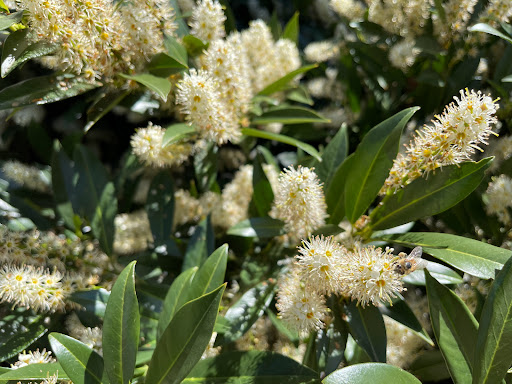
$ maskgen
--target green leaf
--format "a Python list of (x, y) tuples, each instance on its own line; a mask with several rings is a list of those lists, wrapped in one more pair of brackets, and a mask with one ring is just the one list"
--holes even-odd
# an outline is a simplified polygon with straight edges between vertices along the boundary
[(427, 350), (422, 352), (414, 362), (409, 366), (408, 370), (423, 382), (436, 382), (448, 379), (450, 378), (450, 374), (446, 366), (442, 353), (438, 350)]
[(86, 291), (79, 291), (71, 293), (70, 299), (84, 307), (86, 311), (95, 315), (101, 318), (103, 318), (105, 314), (106, 307), (111, 293), (103, 288)]
[(165, 53), (159, 53), (154, 55), (148, 65), (147, 68), (151, 74), (160, 77), (167, 77), (184, 70), (188, 68), (187, 64), (179, 62), (178, 60)]
[(174, 187), (171, 174), (167, 171), (162, 171), (155, 176), (152, 180), (148, 194), (146, 205), (146, 209), (155, 246), (156, 247), (161, 246), (171, 239), (175, 206), (174, 193)]
[(40, 315), (35, 317), (27, 316), (26, 312), (15, 313), (5, 315), (0, 321), (0, 327), (2, 331), (0, 334), (0, 363), (16, 355), (24, 350), (41, 337), (48, 331), (44, 324), (45, 316)]
[(225, 283), (213, 291), (186, 304), (176, 313), (157, 344), (146, 375), (146, 382), (154, 384), (178, 384), (186, 377), (201, 357), (210, 340), (218, 312), (221, 298), (225, 288)]
[(512, 82), (512, 75), (507, 75), (509, 76), (503, 77), (501, 81), (504, 82)]
[(0, 110), (19, 107), (32, 104), (36, 104), (40, 105), (54, 102), (75, 96), (96, 88), (102, 84), (95, 82), (86, 82), (83, 78), (77, 77), (71, 74), (56, 74), (52, 75), (28, 79), (4, 88), (0, 92)]
[(108, 182), (102, 192), (94, 215), (91, 222), (91, 226), (93, 234), (99, 241), (101, 249), (108, 255), (113, 255), (114, 230), (115, 232), (114, 223), (115, 217), (117, 213), (117, 201), (115, 188), (113, 182)]
[(501, 38), (507, 41), (512, 44), (512, 38), (508, 36), (505, 35), (491, 26), (484, 23), (479, 23), (469, 28), (468, 27), (468, 31), (473, 32), (482, 32), (490, 34)]
[(455, 383), (466, 383), (471, 382), (471, 366), (475, 350), (478, 326), (477, 322), (467, 307), (456, 294), (438, 282), (425, 270), (427, 293), (429, 304), (432, 326), (436, 340), (445, 360), (451, 376)]
[(57, 363), (39, 363), (37, 364), (31, 364), (15, 369), (7, 369), (7, 372), (0, 371), (0, 384), (12, 383), (13, 381), (17, 382), (21, 380), (26, 381), (34, 381), (39, 382), (52, 376), (57, 374), (60, 381), (61, 380), (69, 380), (70, 378), (64, 371), (61, 365)]
[(218, 335), (215, 345), (224, 345), (235, 341), (242, 337), (263, 314), (265, 310), (270, 304), (274, 295), (275, 284), (265, 281), (250, 289), (234, 304), (229, 308), (224, 317), (225, 322), (229, 328), (226, 332)]
[(262, 166), (264, 161), (262, 155), (258, 153), (253, 162), (253, 175), (252, 179), (253, 189), (253, 194), (251, 203), (256, 209), (257, 215), (261, 217), (266, 216), (271, 209), (274, 198), (272, 187)]
[[(459, 284), (463, 282), (463, 278), (456, 272), (450, 268), (438, 263), (427, 261), (427, 265), (426, 268), (433, 277), (442, 284)], [(422, 270), (417, 270), (403, 277), (403, 281), (406, 283), (416, 285), (426, 285), (425, 276)]]
[(419, 380), (411, 374), (397, 367), (380, 363), (365, 363), (363, 364), (357, 364), (337, 370), (322, 380), (322, 384), (356, 384), (379, 383), (408, 384), (422, 384)]
[(398, 113), (371, 129), (364, 137), (354, 154), (354, 159), (350, 170), (347, 175), (347, 179), (345, 185), (345, 202), (346, 216), (352, 224), (366, 211), (377, 195), (387, 177), (398, 152), (400, 137), (403, 129), (412, 116), (419, 108), (417, 107), (412, 107)]
[(140, 321), (139, 306), (135, 290), (135, 260), (122, 270), (112, 289), (105, 313), (103, 325), (103, 355), (105, 359), (105, 369), (112, 384), (128, 384), (131, 380), (133, 375), (139, 341), (140, 325)]
[(313, 110), (305, 107), (293, 106), (277, 106), (279, 107), (274, 107), (266, 111), (262, 114), (251, 119), (251, 124), (262, 125), (273, 123), (293, 124), (314, 123), (325, 123), (331, 121), (321, 116)]
[(317, 334), (316, 345), (318, 365), (318, 371), (323, 373), (323, 375), (327, 375), (333, 372), (337, 369), (344, 358), (344, 353), (347, 342), (348, 334), (348, 330), (344, 321), (336, 317), (333, 322), (330, 323), (328, 327), (321, 330)]
[(87, 122), (84, 128), (84, 132), (87, 132), (102, 118), (116, 106), (127, 96), (128, 96), (131, 91), (127, 90), (109, 89), (103, 88), (94, 102), (87, 110)]
[(191, 56), (197, 56), (203, 53), (203, 51), (207, 49), (210, 43), (204, 42), (200, 39), (192, 35), (185, 35), (182, 40), (187, 52)]
[(0, 30), (4, 30), (10, 28), (11, 26), (20, 22), (23, 16), (23, 11), (19, 11), (7, 15), (5, 14), (0, 14)]
[(299, 85), (296, 89), (291, 90), (286, 94), (286, 98), (289, 100), (304, 104), (311, 106), (315, 105), (314, 104), (314, 101), (311, 97), (308, 91), (305, 87)]
[(350, 154), (345, 160), (335, 171), (330, 184), (326, 192), (327, 213), (329, 214), (328, 223), (337, 225), (342, 221), (345, 216), (345, 188), (347, 177), (351, 170), (354, 159), (354, 154)]
[(491, 245), (481, 241), (454, 235), (448, 234), (428, 232), (413, 232), (396, 236), (385, 237), (390, 241), (399, 244), (407, 244), (411, 246), (423, 246), (423, 253), (427, 253), (444, 262), (464, 272), (483, 279), (495, 278), (495, 270), (500, 270), (503, 266), (512, 255), (512, 251)]
[(444, 8), (442, 2), (442, 0), (434, 0), (435, 4), (435, 7), (439, 16), (443, 23), (447, 22), (446, 21), (446, 17)]
[(65, 223), (70, 229), (75, 230), (74, 217), (74, 213), (72, 203), (72, 199), (74, 188), (73, 181), (76, 174), (71, 161), (62, 148), (61, 144), (57, 142), (55, 143), (52, 157), (51, 166), (53, 195), (55, 203), (55, 210), (59, 216), (63, 219)]
[(103, 358), (90, 348), (81, 342), (66, 335), (54, 332), (48, 337), (53, 351), (59, 363), (71, 381), (75, 384), (104, 384), (109, 383), (108, 378), (104, 373), (103, 367), (104, 365)]
[(378, 308), (382, 314), (387, 316), (407, 327), (418, 336), (428, 343), (432, 346), (434, 346), (434, 344), (428, 333), (422, 326), (410, 308), (404, 300), (400, 300), (393, 302), (393, 305), (382, 305), (378, 307)]
[(448, 209), (467, 197), (480, 183), (486, 170), (490, 165), (492, 158), (485, 158), (478, 162), (469, 162), (444, 167), (426, 178), (419, 178), (385, 199), (384, 203), (372, 212), (370, 225), (373, 230), (385, 229), (393, 227), (428, 216), (432, 216)]
[[(193, 267), (199, 267), (213, 250), (215, 243), (215, 238), (210, 217), (208, 216), (201, 221), (195, 228), (194, 232), (188, 243), (182, 266), (182, 272)], [(219, 284), (214, 285), (218, 286)]]
[(277, 317), (271, 309), (267, 308), (265, 311), (268, 317), (279, 333), (284, 336), (296, 346), (294, 347), (298, 347), (300, 342), (300, 337), (298, 332), (294, 330), (290, 330), (283, 322), (282, 320)]
[(286, 233), (284, 226), (284, 222), (280, 220), (267, 217), (261, 217), (257, 218), (252, 218), (240, 222), (228, 229), (227, 234), (236, 236), (245, 237), (270, 238), (282, 235)]
[(285, 356), (273, 352), (252, 350), (254, 351), (235, 351), (223, 353), (215, 357), (202, 360), (194, 367), (182, 384), (204, 384), (221, 383), (244, 384), (319, 384), (318, 374), (314, 371)]
[(502, 269), (496, 277), (483, 307), (477, 339), (473, 363), (474, 367), (473, 372), (473, 384), (484, 384), (497, 383), (501, 382), (512, 364), (512, 297), (509, 292), (512, 292), (512, 258), (509, 258)]
[(181, 307), (184, 304), (189, 300), (190, 295), (189, 290), (195, 275), (199, 267), (194, 267), (182, 272), (173, 282), (164, 300), (163, 307), (159, 319), (157, 333), (159, 339), (169, 324), (175, 314)]
[(293, 42), (297, 45), (298, 45), (299, 35), (299, 12), (295, 12), (291, 19), (290, 19), (286, 25), (281, 38), (290, 40)]
[(304, 66), (297, 69), (289, 73), (272, 83), (267, 86), (257, 94), (260, 95), (270, 95), (279, 92), (288, 88), (288, 84), (298, 75), (306, 72), (319, 66), (316, 64)]
[(165, 102), (171, 90), (171, 83), (167, 78), (159, 77), (150, 74), (144, 73), (143, 74), (131, 75), (124, 74), (120, 74), (121, 77), (138, 82), (156, 93)]
[(210, 190), (212, 186), (216, 183), (218, 166), (218, 162), (217, 155), (218, 147), (211, 143), (194, 156), (194, 167), (198, 190), (203, 193)]
[(321, 155), (322, 161), (320, 162), (316, 160), (313, 163), (313, 167), (315, 168), (315, 172), (324, 184), (324, 189), (325, 191), (329, 190), (329, 186), (332, 179), (339, 166), (343, 163), (347, 156), (348, 152), (348, 134), (347, 125), (344, 124), (330, 141)]
[(179, 124), (174, 124), (167, 127), (165, 131), (164, 136), (162, 140), (162, 146), (163, 148), (169, 145), (173, 144), (182, 140), (190, 136), (196, 132), (195, 126), (190, 124), (182, 123), (177, 123)]
[[(20, 65), (29, 60), (54, 53), (59, 47), (58, 45), (43, 40), (30, 44), (32, 40), (27, 37), (31, 33), (29, 29), (21, 29), (10, 34), (5, 41), (2, 52), (1, 69), (1, 77), (4, 78), (13, 70)], [(15, 15), (14, 13), (9, 16)], [(23, 12), (17, 12), (21, 14)]]
[(223, 283), (224, 281), (227, 264), (228, 250), (228, 245), (224, 244), (215, 251), (210, 256), (199, 269), (195, 275), (192, 284), (191, 283), (190, 295), (187, 301), (197, 298), (211, 291)]
[(345, 306), (345, 311), (350, 332), (359, 346), (363, 348), (374, 361), (381, 362), (386, 362), (386, 330), (382, 316), (377, 307), (370, 305), (363, 308), (355, 303), (357, 302), (353, 301)]
[(280, 142), (294, 146), (301, 149), (305, 152), (312, 156), (316, 159), (321, 161), (321, 158), (318, 152), (315, 148), (308, 144), (300, 141), (288, 136), (250, 128), (242, 128), (242, 134), (248, 136), (262, 138), (270, 140), (274, 140)]

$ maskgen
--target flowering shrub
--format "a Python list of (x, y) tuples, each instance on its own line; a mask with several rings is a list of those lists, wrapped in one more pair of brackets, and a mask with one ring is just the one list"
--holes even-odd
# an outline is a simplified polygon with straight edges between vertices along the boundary
[(509, 381), (512, 362), (512, 295), (512, 161), (511, 157), (512, 3), (507, 0), (319, 0), (295, 3), (298, 12), (288, 13), (289, 3), (276, 1), (272, 10), (256, 1), (180, 0), (0, 0), (1, 41), (0, 136), (0, 382), (41, 383), (319, 383), (420, 382), (491, 383)]

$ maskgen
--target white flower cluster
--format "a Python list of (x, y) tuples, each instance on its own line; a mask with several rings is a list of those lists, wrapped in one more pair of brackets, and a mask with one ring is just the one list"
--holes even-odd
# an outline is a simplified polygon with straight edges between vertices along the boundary
[(124, 1), (122, 5), (110, 0), (70, 1), (66, 0), (28, 0), (17, 3), (18, 9), (24, 10), (35, 41), (42, 39), (57, 44), (60, 48), (54, 56), (42, 59), (43, 63), (52, 68), (68, 71), (81, 75), (92, 80), (100, 78), (109, 81), (116, 74), (140, 69), (150, 56), (163, 50), (163, 33), (171, 33), (175, 30), (174, 13), (167, 0)]
[(330, 0), (330, 5), (335, 12), (340, 15), (350, 20), (355, 20), (363, 18), (366, 11), (366, 7), (360, 1), (356, 0)]
[(277, 186), (274, 191), (274, 201), (270, 216), (284, 221), (288, 235), (293, 241), (297, 241), (302, 238), (307, 238), (315, 230), (325, 224), (325, 220), (327, 216), (325, 198), (321, 183), (318, 178), (313, 169), (299, 166), (296, 170), (292, 165), (281, 173), (278, 180)]
[(165, 133), (165, 129), (158, 125), (153, 125), (150, 121), (147, 127), (138, 129), (131, 139), (131, 145), (133, 153), (138, 157), (141, 162), (148, 166), (160, 168), (177, 166), (183, 164), (194, 151), (192, 144), (180, 141), (163, 147), (162, 144)]
[(204, 0), (197, 3), (197, 5), (193, 8), (190, 25), (191, 29), (191, 34), (204, 41), (210, 41), (223, 38), (225, 35), (224, 23), (226, 19), (222, 6), (218, 1), (212, 0)]
[(80, 341), (101, 355), (102, 355), (102, 329), (98, 327), (90, 328), (92, 327), (85, 327), (81, 322), (75, 312), (74, 312), (68, 316), (65, 322), (67, 328), (70, 336)]
[(386, 331), (387, 342), (386, 353), (387, 363), (405, 369), (419, 356), (421, 349), (427, 344), (421, 338), (404, 325), (386, 316), (385, 315), (384, 320)]
[(153, 242), (153, 237), (151, 232), (149, 220), (146, 211), (142, 210), (139, 210), (132, 213), (125, 213), (117, 215), (114, 220), (115, 232), (113, 247), (114, 251), (118, 254), (130, 254), (140, 252), (147, 249), (149, 245)]
[(324, 41), (313, 42), (309, 44), (304, 48), (304, 52), (306, 60), (312, 62), (318, 63), (328, 61), (337, 58), (339, 55), (339, 50), (338, 46), (334, 44), (334, 42), (325, 40), (327, 41)]
[(431, 126), (425, 126), (406, 147), (405, 154), (399, 153), (381, 192), (383, 194), (390, 190), (394, 191), (405, 186), (417, 178), (443, 166), (460, 163), (469, 160), (476, 149), (481, 150), (477, 145), (486, 144), (489, 136), (494, 133), (491, 125), (497, 123), (495, 115), (499, 105), (488, 95), (466, 89), (465, 91), (460, 91), (460, 99), (454, 96), (455, 102), (446, 107), (442, 115), (436, 117)]
[(485, 200), (486, 209), (489, 214), (493, 214), (497, 216), (500, 222), (506, 225), (512, 225), (512, 220), (509, 212), (512, 207), (512, 178), (503, 174), (497, 177), (493, 177), (485, 193)]
[(433, 18), (434, 32), (441, 44), (446, 47), (454, 41), (459, 40), (467, 29), (469, 21), (474, 10), (475, 5), (478, 3), (478, 0), (450, 0), (442, 5), (445, 16), (443, 20), (439, 15), (434, 15)]
[(15, 160), (8, 160), (2, 166), (2, 170), (6, 178), (26, 188), (43, 193), (49, 193), (51, 190), (51, 182), (48, 177), (44, 174), (42, 170), (36, 167), (27, 165)]
[(373, 246), (365, 247), (358, 245), (351, 251), (342, 246), (331, 237), (322, 237), (310, 238), (308, 242), (303, 240), (290, 272), (282, 278), (279, 286), (277, 308), (282, 319), (291, 327), (303, 333), (321, 328), (327, 313), (324, 295), (335, 294), (351, 298), (363, 306), (371, 304), (378, 305), (383, 302), (388, 302), (400, 292), (404, 290), (402, 282), (403, 275), (398, 272), (397, 264), (400, 258), (392, 254), (393, 249), (387, 248), (383, 250)]
[(419, 54), (419, 50), (415, 46), (415, 41), (411, 39), (405, 39), (397, 43), (392, 46), (389, 51), (389, 59), (391, 64), (395, 67), (400, 69), (404, 71), (413, 65), (417, 55)]
[(189, 191), (180, 189), (175, 192), (175, 203), (174, 218), (173, 222), (174, 226), (178, 226), (189, 223), (194, 223), (199, 221), (204, 217), (211, 213), (218, 205), (221, 198), (219, 195), (211, 191), (206, 192), (197, 199), (191, 195)]
[(18, 360), (13, 364), (11, 364), (11, 368), (16, 369), (32, 364), (40, 364), (51, 363), (56, 362), (56, 359), (51, 356), (52, 352), (44, 349), (40, 352), (38, 348), (36, 351), (29, 351), (28, 353), (24, 351), (18, 355)]

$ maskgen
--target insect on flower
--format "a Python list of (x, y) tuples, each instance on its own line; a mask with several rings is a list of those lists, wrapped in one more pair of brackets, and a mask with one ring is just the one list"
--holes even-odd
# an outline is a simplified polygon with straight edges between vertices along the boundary
[(403, 252), (399, 253), (397, 257), (398, 259), (395, 266), (395, 271), (399, 274), (404, 276), (418, 269), (423, 269), (427, 266), (427, 262), (421, 258), (422, 254), (422, 247), (418, 246), (413, 249), (409, 255)]

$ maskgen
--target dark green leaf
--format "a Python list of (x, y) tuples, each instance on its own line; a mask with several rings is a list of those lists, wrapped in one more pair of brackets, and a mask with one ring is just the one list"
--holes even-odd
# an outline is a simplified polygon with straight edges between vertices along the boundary
[(348, 175), (352, 167), (352, 163), (354, 160), (354, 155), (350, 154), (345, 160), (335, 171), (330, 184), (326, 192), (326, 196), (327, 212), (329, 215), (328, 223), (337, 225), (342, 221), (345, 216), (345, 187)]
[(74, 213), (72, 205), (72, 201), (74, 190), (73, 180), (76, 173), (70, 160), (60, 145), (56, 145), (53, 152), (51, 165), (52, 175), (52, 184), (53, 194), (56, 206), (55, 209), (58, 215), (63, 219), (65, 223), (70, 229), (75, 230), (74, 219)]
[(94, 215), (92, 218), (91, 225), (93, 235), (98, 239), (101, 249), (108, 255), (113, 255), (114, 230), (115, 232), (114, 224), (114, 220), (117, 213), (117, 199), (115, 193), (115, 188), (113, 182), (108, 182), (102, 192)]
[(158, 77), (147, 73), (132, 75), (123, 74), (119, 74), (124, 78), (135, 81), (143, 85), (154, 92), (161, 97), (164, 102), (167, 101), (167, 97), (171, 90), (171, 85), (170, 81), (166, 78), (162, 77)]
[[(51, 54), (55, 52), (59, 48), (58, 45), (43, 40), (30, 44), (33, 41), (27, 36), (31, 33), (29, 29), (21, 29), (10, 34), (5, 41), (2, 53), (1, 76), (4, 79), (10, 72), (23, 63), (31, 59)], [(23, 12), (18, 12), (12, 15), (20, 14)]]
[(0, 110), (19, 107), (32, 104), (46, 104), (69, 98), (83, 93), (98, 87), (102, 84), (95, 82), (89, 82), (80, 77), (76, 77), (71, 74), (56, 74), (52, 75), (28, 79), (4, 88), (0, 92)]
[(274, 107), (266, 111), (262, 114), (251, 119), (251, 123), (257, 125), (259, 124), (263, 125), (273, 123), (293, 124), (312, 123), (325, 123), (331, 121), (321, 116), (313, 110), (308, 108), (295, 106), (280, 106), (278, 107)]
[(410, 366), (408, 370), (423, 382), (436, 382), (450, 378), (450, 374), (446, 366), (443, 356), (439, 350), (428, 350), (422, 352)]
[(281, 38), (290, 40), (293, 42), (297, 45), (298, 45), (299, 35), (299, 12), (295, 12), (295, 13), (286, 25)]
[(388, 175), (389, 171), (398, 152), (400, 137), (403, 129), (412, 116), (419, 108), (413, 107), (400, 112), (371, 129), (364, 137), (354, 154), (354, 159), (345, 184), (345, 206), (347, 218), (353, 223), (366, 211), (377, 195)]
[(211, 337), (225, 285), (225, 284), (211, 292), (186, 304), (177, 312), (164, 332), (154, 351), (147, 373), (146, 382), (154, 384), (179, 384), (186, 377), (199, 360)]
[(123, 100), (130, 92), (129, 90), (107, 89), (102, 89), (94, 103), (88, 108), (87, 113), (87, 122), (84, 128), (84, 132), (88, 132), (95, 124), (109, 112)]
[(189, 300), (190, 295), (189, 290), (198, 268), (194, 267), (182, 272), (173, 282), (165, 298), (162, 310), (159, 318), (157, 335), (159, 339), (177, 311)]
[(322, 384), (356, 384), (379, 383), (408, 384), (422, 384), (419, 380), (409, 373), (397, 367), (380, 363), (366, 363), (362, 364), (358, 364), (343, 368), (334, 372), (322, 380)]
[(165, 53), (159, 53), (153, 56), (147, 67), (150, 73), (156, 76), (161, 77), (167, 77), (184, 70), (189, 67), (184, 63), (179, 62), (178, 60)]
[(242, 337), (263, 314), (265, 310), (269, 305), (274, 295), (275, 284), (267, 282), (263, 282), (250, 289), (234, 304), (229, 308), (224, 317), (224, 319), (230, 329), (217, 337), (216, 345), (224, 345), (235, 341)]
[(438, 282), (425, 270), (427, 286), (427, 294), (429, 302), (430, 313), (433, 330), (439, 347), (445, 360), (451, 375), (455, 383), (466, 383), (471, 382), (471, 366), (475, 350), (478, 326), (477, 322), (467, 307), (456, 294)]
[(289, 83), (298, 75), (306, 72), (317, 67), (317, 64), (312, 64), (314, 65), (305, 66), (291, 72), (267, 86), (257, 94), (260, 95), (270, 95), (283, 90), (287, 88)]
[(195, 126), (189, 124), (183, 123), (177, 123), (179, 124), (174, 124), (167, 127), (166, 128), (162, 142), (162, 148), (180, 141), (187, 137), (188, 137), (196, 132)]
[(54, 332), (49, 335), (49, 340), (53, 351), (59, 363), (65, 372), (74, 384), (105, 384), (109, 383), (108, 378), (104, 373), (103, 367), (104, 365), (102, 357), (83, 343), (64, 334)]
[(330, 323), (327, 329), (320, 330), (317, 334), (316, 345), (318, 365), (318, 369), (323, 375), (327, 375), (333, 372), (337, 369), (344, 358), (344, 352), (347, 341), (348, 331), (345, 327), (341, 330), (334, 324), (339, 321), (342, 322), (342, 319), (334, 319), (334, 321)]
[(272, 187), (262, 166), (263, 162), (263, 155), (259, 155), (254, 159), (253, 166), (253, 179), (252, 177), (253, 190), (252, 203), (256, 209), (258, 216), (263, 217), (267, 215), (271, 208), (274, 198)]
[(86, 311), (92, 313), (101, 318), (104, 317), (107, 304), (108, 300), (110, 296), (110, 292), (103, 288), (99, 288), (101, 289), (97, 289), (86, 291), (79, 291), (72, 293), (70, 299), (84, 307)]
[(324, 190), (327, 191), (337, 169), (344, 161), (348, 153), (348, 133), (346, 124), (344, 124), (332, 139), (321, 154), (322, 162), (315, 160), (313, 164), (315, 171), (319, 178), (324, 184)]
[(283, 335), (297, 347), (298, 347), (300, 341), (300, 337), (298, 332), (294, 330), (290, 330), (283, 322), (283, 321), (274, 314), (271, 309), (267, 308), (266, 313), (268, 317), (279, 333)]
[[(189, 241), (183, 262), (182, 271), (184, 271), (194, 267), (199, 267), (213, 250), (214, 248), (215, 239), (210, 217), (209, 216), (205, 218), (196, 226), (193, 234)], [(219, 284), (214, 285), (218, 286)]]
[(350, 332), (356, 341), (368, 354), (374, 361), (382, 362), (386, 362), (386, 331), (383, 319), (381, 314), (375, 306), (371, 305), (363, 308), (354, 301), (345, 306), (345, 311)]
[(192, 284), (191, 283), (190, 295), (187, 301), (197, 298), (211, 291), (223, 283), (224, 281), (227, 264), (228, 250), (228, 245), (224, 244), (215, 251), (210, 256), (199, 269), (195, 275)]
[(135, 290), (135, 260), (122, 270), (112, 289), (105, 313), (103, 325), (103, 355), (105, 359), (105, 370), (109, 376), (111, 384), (128, 384), (132, 378), (135, 366), (136, 357), (139, 341), (140, 323), (139, 306)]
[(505, 35), (491, 26), (484, 23), (479, 23), (469, 28), (468, 27), (468, 31), (473, 32), (482, 32), (490, 34), (501, 38), (507, 41), (512, 44), (512, 38), (508, 36)]
[(450, 208), (469, 195), (480, 183), (484, 175), (484, 171), (490, 166), (491, 158), (487, 158), (477, 162), (468, 162), (456, 165), (447, 166), (426, 178), (419, 178), (385, 199), (384, 203), (372, 212), (370, 225), (373, 230), (385, 229), (393, 227), (428, 216), (437, 214)]
[(223, 353), (218, 356), (202, 360), (194, 367), (182, 384), (211, 384), (216, 383), (245, 384), (320, 384), (317, 373), (289, 358), (273, 352), (261, 351), (236, 351)]
[(411, 233), (387, 237), (389, 241), (399, 244), (408, 244), (412, 246), (423, 246), (423, 252), (431, 255), (454, 267), (474, 276), (484, 279), (495, 278), (495, 270), (501, 269), (502, 267), (512, 255), (512, 251), (498, 247), (473, 239), (447, 234), (428, 232)]
[(328, 236), (334, 236), (344, 232), (343, 228), (337, 225), (331, 224), (327, 224), (315, 230), (312, 235), (315, 236), (321, 236), (319, 235)]
[(483, 307), (478, 334), (473, 365), (473, 383), (478, 384), (483, 384), (498, 383), (503, 380), (508, 370), (512, 364), (512, 297), (510, 294), (512, 291), (512, 258), (509, 258), (502, 269), (496, 277)]
[(14, 313), (4, 316), (0, 321), (0, 327), (2, 331), (0, 334), (0, 363), (10, 358), (15, 356), (27, 348), (46, 333), (47, 329), (44, 324), (45, 316), (40, 315), (36, 317), (29, 317), (26, 313), (20, 312), (22, 313)]
[(236, 236), (247, 237), (269, 238), (282, 235), (286, 233), (284, 229), (284, 223), (280, 220), (267, 217), (261, 217), (257, 218), (252, 218), (240, 222), (228, 229), (227, 234)]
[(280, 142), (294, 146), (301, 149), (312, 156), (316, 159), (321, 161), (321, 157), (315, 148), (308, 144), (292, 138), (292, 137), (260, 130), (248, 128), (243, 128), (241, 133), (247, 136), (262, 138), (270, 140), (274, 140)]
[(446, 21), (446, 17), (444, 8), (442, 2), (442, 0), (435, 0), (435, 7), (439, 16), (443, 23), (447, 22)]
[(4, 30), (9, 28), (10, 27), (15, 24), (20, 23), (21, 20), (23, 15), (23, 11), (19, 11), (7, 15), (2, 13), (0, 15), (0, 30)]
[(216, 182), (218, 165), (217, 154), (218, 147), (210, 143), (207, 147), (202, 149), (199, 153), (194, 156), (194, 167), (198, 190), (203, 193), (210, 190), (211, 188)]
[(56, 363), (47, 363), (45, 364), (31, 364), (15, 369), (6, 369), (6, 372), (0, 371), (0, 384), (4, 384), (21, 381), (19, 380), (28, 381), (34, 381), (39, 382), (54, 375), (58, 375), (59, 380), (69, 380), (70, 378), (64, 371), (60, 364)]
[(150, 224), (154, 242), (156, 247), (161, 246), (171, 239), (175, 206), (174, 195), (174, 187), (171, 175), (168, 171), (162, 171), (155, 176), (152, 180), (148, 194), (146, 205), (146, 210)]

